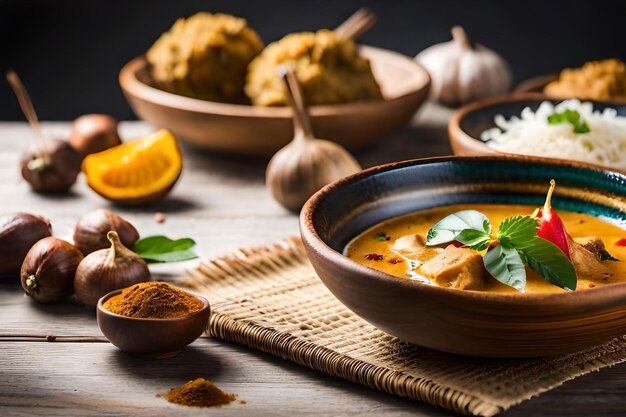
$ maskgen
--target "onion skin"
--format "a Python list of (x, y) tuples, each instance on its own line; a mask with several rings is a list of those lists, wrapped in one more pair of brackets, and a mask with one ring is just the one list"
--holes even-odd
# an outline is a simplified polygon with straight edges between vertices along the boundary
[(86, 214), (80, 218), (76, 225), (73, 237), (75, 245), (85, 256), (101, 249), (109, 248), (111, 244), (107, 237), (107, 233), (112, 230), (117, 233), (122, 244), (128, 248), (132, 247), (139, 238), (139, 233), (133, 225), (117, 214), (109, 210), (103, 209), (99, 209)]
[(73, 283), (76, 270), (83, 257), (79, 250), (66, 241), (53, 237), (47, 237), (38, 241), (29, 251), (25, 259), (20, 272), (22, 286), (27, 295), (42, 303), (52, 303), (61, 301), (73, 293)]
[(32, 246), (40, 240), (51, 235), (51, 226), (49, 220), (39, 216), (21, 212), (19, 213), (4, 215), (0, 217), (0, 277), (11, 277), (16, 278), (19, 276), (22, 264), (28, 252)]
[(21, 161), (21, 172), (22, 176), (30, 185), (33, 191), (40, 193), (58, 193), (67, 192), (76, 181), (78, 174), (80, 173), (82, 157), (68, 142), (61, 140), (55, 140), (50, 145), (50, 150), (39, 150), (26, 154)]
[(116, 119), (104, 114), (88, 114), (79, 117), (73, 123), (69, 141), (73, 148), (83, 155), (100, 152), (122, 143), (118, 133), (118, 123)]
[(111, 231), (106, 235), (111, 244), (110, 248), (98, 250), (86, 256), (78, 267), (74, 280), (74, 286), (77, 298), (85, 304), (95, 306), (101, 297), (112, 291), (130, 286), (140, 282), (150, 281), (151, 276), (146, 262), (133, 252), (126, 248), (120, 241), (119, 237), (115, 231)]

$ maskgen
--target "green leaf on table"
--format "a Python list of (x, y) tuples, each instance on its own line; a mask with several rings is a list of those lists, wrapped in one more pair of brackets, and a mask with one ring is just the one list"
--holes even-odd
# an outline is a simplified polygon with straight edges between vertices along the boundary
[(484, 256), (483, 261), (485, 267), (490, 274), (499, 281), (523, 293), (526, 285), (526, 273), (523, 261), (518, 252), (513, 247), (506, 247), (501, 243), (488, 251)]
[(584, 120), (582, 120), (579, 111), (567, 109), (562, 112), (558, 113), (554, 113), (547, 118), (548, 124), (555, 124), (568, 123), (572, 125), (574, 133), (586, 133), (590, 132), (590, 128)]
[(138, 255), (145, 260), (151, 262), (177, 262), (196, 258), (199, 256), (189, 249), (195, 245), (195, 240), (188, 238), (184, 238), (173, 240), (165, 236), (152, 236), (141, 239), (134, 244), (133, 251)]
[(537, 236), (523, 246), (516, 247), (527, 266), (553, 284), (565, 289), (575, 290), (577, 285), (577, 279), (575, 270), (572, 264), (565, 254), (554, 244)]
[[(429, 231), (427, 235), (426, 246), (433, 246), (439, 245), (457, 240), (457, 236), (462, 232), (468, 229), (480, 232), (485, 236), (489, 237), (491, 230), (491, 224), (488, 218), (483, 214), (475, 210), (463, 210), (456, 213), (451, 214), (447, 216), (434, 225)], [(471, 237), (475, 239), (475, 235)]]

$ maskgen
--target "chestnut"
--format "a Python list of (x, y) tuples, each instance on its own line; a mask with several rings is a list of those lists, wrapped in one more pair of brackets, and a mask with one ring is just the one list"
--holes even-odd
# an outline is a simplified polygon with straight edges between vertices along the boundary
[(82, 156), (67, 142), (62, 140), (55, 140), (48, 143), (46, 147), (40, 147), (24, 156), (21, 163), (21, 172), (22, 176), (30, 185), (35, 192), (42, 193), (55, 193), (66, 192), (74, 184), (81, 169)]
[(39, 240), (51, 235), (51, 226), (49, 220), (33, 214), (20, 212), (21, 213), (9, 214), (0, 216), (0, 276), (12, 276), (17, 277), (25, 257), (32, 246)]
[(82, 156), (67, 142), (60, 140), (50, 141), (43, 133), (37, 116), (27, 91), (17, 74), (13, 71), (7, 72), (7, 78), (16, 95), (21, 108), (33, 130), (35, 138), (34, 149), (25, 155), (21, 162), (21, 175), (30, 185), (34, 191), (42, 193), (55, 193), (67, 191), (75, 182), (81, 168)]
[(109, 248), (111, 244), (107, 237), (108, 231), (114, 231), (118, 234), (122, 244), (127, 247), (132, 248), (134, 244), (139, 238), (139, 233), (133, 225), (117, 214), (109, 210), (103, 209), (98, 209), (82, 216), (77, 222), (73, 236), (74, 244), (85, 256), (95, 251), (102, 249)]
[(79, 250), (69, 243), (55, 237), (47, 237), (38, 241), (28, 252), (21, 268), (21, 281), (24, 292), (40, 303), (51, 303), (58, 302), (73, 294), (74, 290), (74, 277), (79, 264), (84, 257)]
[(103, 151), (110, 148), (121, 144), (121, 140), (118, 134), (118, 123), (116, 119), (104, 114), (88, 114), (79, 117), (73, 122), (69, 141), (72, 147), (83, 155), (86, 155)]

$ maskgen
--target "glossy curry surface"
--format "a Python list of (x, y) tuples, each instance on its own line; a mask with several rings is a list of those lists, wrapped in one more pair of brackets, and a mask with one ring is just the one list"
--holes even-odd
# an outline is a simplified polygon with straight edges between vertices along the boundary
[[(420, 265), (439, 254), (442, 248), (428, 248), (418, 257), (409, 258), (395, 249), (394, 245), (399, 238), (415, 234), (425, 237), (432, 226), (447, 215), (463, 210), (472, 209), (482, 212), (490, 219), (494, 230), (498, 228), (501, 221), (508, 217), (516, 215), (532, 215), (535, 206), (513, 205), (470, 204), (468, 205), (451, 205), (413, 213), (385, 221), (365, 231), (350, 242), (344, 252), (346, 256), (364, 265), (403, 279), (415, 280), (429, 284), (433, 283), (430, 279), (420, 273)], [(575, 239), (595, 236), (601, 239), (607, 251), (617, 259), (626, 260), (626, 246), (621, 245), (626, 237), (626, 231), (612, 224), (590, 215), (565, 211), (557, 211), (570, 235)], [(602, 261), (607, 272), (601, 279), (587, 276), (577, 271), (577, 290), (584, 290), (604, 285), (626, 281), (626, 261)], [(526, 293), (556, 293), (566, 291), (550, 283), (527, 268), (527, 278)], [(518, 293), (515, 289), (500, 283), (491, 276), (480, 290), (489, 292), (510, 293)]]

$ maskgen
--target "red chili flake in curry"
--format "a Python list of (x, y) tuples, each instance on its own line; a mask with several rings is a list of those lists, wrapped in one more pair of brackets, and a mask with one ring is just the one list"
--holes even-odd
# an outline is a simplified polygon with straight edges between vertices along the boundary
[(388, 260), (388, 263), (393, 264), (394, 264), (394, 265), (399, 263), (403, 261), (399, 258), (392, 258)]
[(616, 246), (625, 247), (626, 245), (626, 238), (622, 238), (618, 240), (617, 240), (615, 244)]
[(383, 260), (383, 255), (374, 253), (369, 253), (365, 255), (365, 258), (368, 260), (379, 261)]

